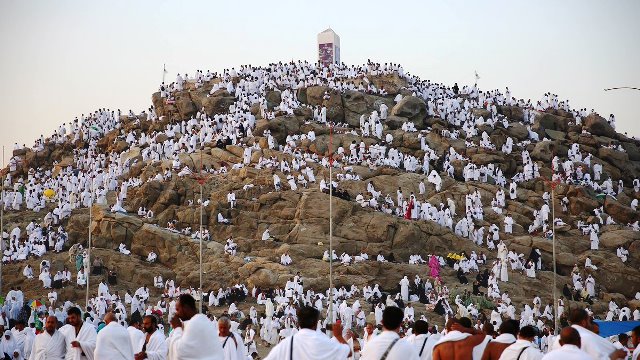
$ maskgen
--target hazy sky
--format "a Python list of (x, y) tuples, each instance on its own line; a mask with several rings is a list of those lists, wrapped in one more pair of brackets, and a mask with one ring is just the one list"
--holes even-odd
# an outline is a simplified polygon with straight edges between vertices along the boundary
[(345, 1), (169, 1), (46, 1), (0, 0), (0, 78), (2, 82), (0, 89), (0, 142), (10, 154), (14, 141), (30, 145), (42, 133), (48, 136), (59, 124), (102, 107), (138, 111), (149, 107), (151, 95), (161, 82), (163, 62), (169, 71), (168, 80), (173, 81), (177, 72), (193, 74), (196, 69), (217, 71), (243, 64), (261, 65), (294, 59), (316, 60), (316, 34), (330, 26), (341, 36), (341, 60), (349, 64), (361, 64), (368, 60), (401, 63), (408, 72), (437, 82), (471, 84), (476, 69), (481, 77), (479, 84), (482, 89), (510, 88), (515, 97), (536, 100), (549, 90), (576, 107), (592, 108), (606, 116), (614, 112), (618, 121), (618, 130), (640, 136), (639, 113), (640, 91), (627, 90), (604, 92), (604, 88), (619, 86), (640, 86), (640, 0), (595, 1)]

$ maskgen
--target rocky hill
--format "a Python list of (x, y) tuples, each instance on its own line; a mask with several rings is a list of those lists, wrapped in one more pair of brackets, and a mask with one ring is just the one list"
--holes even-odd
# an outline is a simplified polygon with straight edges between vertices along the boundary
[[(257, 121), (252, 137), (242, 139), (235, 145), (205, 144), (201, 152), (179, 152), (179, 162), (192, 170), (228, 168), (227, 173), (209, 174), (202, 186), (205, 196), (204, 225), (212, 235), (204, 249), (204, 289), (215, 289), (240, 282), (264, 288), (281, 286), (298, 271), (305, 277), (305, 287), (324, 291), (329, 285), (329, 264), (321, 258), (329, 243), (329, 195), (320, 191), (317, 183), (291, 191), (282, 172), (255, 166), (262, 157), (292, 160), (293, 155), (269, 147), (265, 131), (269, 131), (279, 145), (284, 145), (288, 137), (315, 131), (315, 139), (298, 140), (297, 150), (322, 157), (341, 146), (347, 151), (352, 141), (374, 144), (380, 140), (352, 133), (360, 127), (360, 117), (386, 104), (390, 110), (383, 131), (394, 136), (390, 146), (422, 160), (424, 153), (418, 133), (401, 130), (403, 123), (412, 121), (441, 160), (451, 148), (468, 160), (453, 161), (454, 178), (439, 170), (444, 184), (439, 192), (430, 183), (420, 199), (437, 206), (451, 198), (461, 213), (465, 207), (465, 195), (478, 190), (482, 197), (485, 219), (475, 221), (476, 228), (496, 224), (502, 229), (504, 215), (495, 213), (489, 204), (500, 187), (493, 182), (463, 181), (463, 167), (470, 161), (479, 166), (492, 164), (501, 169), (507, 179), (523, 171), (522, 150), (527, 150), (539, 168), (540, 177), (519, 183), (515, 201), (507, 197), (505, 211), (511, 213), (516, 223), (512, 234), (499, 233), (509, 249), (528, 255), (533, 247), (541, 249), (544, 269), (533, 279), (511, 272), (509, 282), (500, 285), (517, 303), (530, 301), (535, 293), (549, 303), (552, 290), (552, 242), (539, 234), (529, 234), (527, 228), (533, 221), (533, 213), (543, 205), (543, 192), (550, 191), (551, 161), (556, 154), (564, 161), (572, 145), (578, 143), (583, 154), (592, 154), (591, 164), (603, 164), (603, 179), (622, 180), (625, 187), (616, 197), (602, 196), (582, 185), (562, 183), (555, 190), (555, 215), (571, 226), (561, 227), (556, 232), (559, 292), (564, 284), (571, 284), (570, 274), (575, 264), (596, 278), (600, 300), (615, 299), (620, 306), (631, 302), (640, 285), (640, 233), (626, 225), (640, 220), (640, 214), (630, 208), (631, 201), (640, 197), (630, 184), (640, 176), (640, 142), (616, 132), (604, 118), (592, 113), (577, 126), (573, 113), (553, 109), (537, 112), (531, 128), (543, 141), (532, 141), (520, 106), (497, 106), (497, 113), (509, 120), (509, 125), (478, 125), (479, 135), (485, 130), (497, 150), (511, 137), (517, 146), (511, 154), (478, 146), (469, 147), (465, 140), (478, 143), (482, 136), (453, 138), (442, 135), (460, 128), (443, 119), (428, 115), (428, 104), (411, 90), (406, 78), (395, 73), (369, 76), (368, 81), (386, 90), (386, 96), (357, 91), (339, 91), (326, 86), (312, 86), (295, 90), (295, 98), (302, 105), (289, 114), (277, 111), (284, 89), (267, 90), (264, 94), (268, 109), (275, 112), (275, 119), (263, 119), (258, 103), (250, 109)], [(188, 80), (183, 90), (173, 92), (173, 102), (156, 93), (151, 96), (157, 118), (120, 116), (120, 127), (105, 133), (97, 142), (97, 149), (104, 154), (116, 153), (131, 165), (119, 180), (139, 178), (142, 185), (129, 188), (124, 206), (129, 214), (113, 213), (108, 208), (116, 202), (116, 191), (108, 192), (108, 206), (94, 205), (91, 220), (86, 208), (75, 209), (64, 224), (69, 234), (68, 246), (78, 242), (86, 245), (90, 225), (95, 253), (119, 273), (121, 290), (151, 283), (156, 274), (175, 279), (184, 287), (198, 287), (198, 241), (166, 229), (167, 223), (175, 220), (178, 228), (199, 229), (199, 182), (192, 176), (178, 176), (175, 171), (169, 180), (155, 180), (156, 175), (172, 169), (172, 160), (143, 160), (143, 148), (127, 144), (126, 133), (154, 135), (156, 142), (164, 142), (166, 125), (193, 118), (203, 109), (208, 116), (227, 113), (237, 99), (223, 88), (210, 94), (211, 87), (223, 80), (215, 78), (198, 87)], [(434, 222), (409, 220), (361, 206), (353, 200), (358, 193), (366, 194), (368, 182), (385, 196), (401, 188), (404, 194), (419, 193), (418, 185), (427, 175), (396, 168), (352, 165), (351, 173), (361, 179), (340, 181), (339, 188), (347, 191), (352, 201), (333, 196), (334, 244), (337, 253), (395, 254), (396, 264), (368, 261), (346, 266), (337, 265), (334, 271), (336, 286), (379, 284), (384, 290), (395, 291), (403, 275), (427, 277), (428, 266), (407, 264), (410, 255), (485, 252), (492, 261), (496, 254)], [(73, 150), (87, 147), (86, 141), (69, 139), (62, 143), (46, 141), (42, 150), (22, 149), (13, 152), (18, 165), (11, 178), (27, 178), (31, 169), (51, 170), (53, 174), (69, 166), (76, 167)], [(589, 237), (576, 228), (577, 222), (596, 223), (593, 210), (599, 208), (617, 224), (601, 226), (600, 250), (590, 251)], [(29, 296), (43, 295), (39, 285), (28, 287), (21, 274), (24, 263), (8, 264), (3, 269), (3, 289), (21, 284)], [(42, 217), (57, 204), (52, 200), (41, 212), (10, 212), (5, 218), (5, 230)], [(325, 105), (328, 120), (337, 123), (331, 136), (327, 125), (313, 121), (313, 107)], [(251, 153), (251, 165), (234, 170), (230, 166), (242, 162), (244, 147), (258, 143), (260, 148)], [(445, 269), (444, 280), (452, 288), (472, 288), (458, 284), (453, 269)], [(318, 179), (329, 179), (329, 170), (318, 163), (309, 163)], [(224, 243), (230, 236), (239, 245), (236, 256), (225, 254)], [(83, 290), (67, 289), (59, 296), (77, 300), (84, 298)], [(51, 256), (54, 269), (68, 262), (67, 252)], [(615, 254), (620, 245), (629, 250), (629, 260), (624, 264)], [(591, 309), (601, 316), (606, 312), (607, 303), (598, 300)], [(152, 220), (135, 215), (140, 206), (153, 210)], [(283, 191), (275, 192), (273, 186), (273, 173), (283, 179)], [(289, 252), (294, 262), (289, 266), (280, 265), (280, 254)], [(475, 108), (471, 112), (488, 120), (492, 115), (486, 108)], [(587, 255), (598, 268), (597, 272), (582, 268)], [(235, 192), (238, 205), (232, 209), (227, 202), (227, 193)], [(158, 263), (148, 264), (144, 260), (150, 251), (158, 253)], [(130, 257), (117, 252), (120, 242), (133, 252)], [(560, 212), (562, 197), (569, 198), (569, 212)], [(261, 235), (268, 228), (275, 241), (261, 241)], [(231, 221), (228, 225), (217, 223), (218, 212)], [(398, 103), (393, 102), (397, 93), (404, 96)], [(30, 260), (36, 270), (39, 260)], [(352, 79), (357, 87), (363, 79)]]

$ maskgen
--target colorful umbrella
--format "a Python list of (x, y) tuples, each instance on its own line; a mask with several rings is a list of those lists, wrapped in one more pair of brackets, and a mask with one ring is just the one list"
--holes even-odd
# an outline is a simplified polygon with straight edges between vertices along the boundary
[(34, 300), (30, 303), (30, 307), (33, 309), (36, 309), (44, 304), (38, 300)]

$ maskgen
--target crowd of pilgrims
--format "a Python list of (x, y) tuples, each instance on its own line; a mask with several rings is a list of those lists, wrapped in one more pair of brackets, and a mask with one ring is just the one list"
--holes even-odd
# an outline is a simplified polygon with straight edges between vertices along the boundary
[[(171, 104), (175, 93), (189, 87), (198, 88), (217, 78), (210, 95), (223, 88), (237, 99), (227, 113), (210, 116), (203, 109), (189, 119), (168, 124), (162, 132), (124, 131), (124, 122), (158, 121), (153, 107), (139, 114), (101, 109), (60, 126), (50, 137), (37, 139), (32, 149), (41, 151), (46, 144), (84, 141), (85, 147), (73, 149), (73, 163), (53, 169), (43, 166), (29, 169), (27, 176), (12, 177), (23, 160), (18, 154), (10, 159), (2, 193), (4, 211), (28, 210), (45, 214), (40, 222), (32, 221), (23, 230), (18, 225), (3, 234), (3, 263), (21, 262), (33, 257), (42, 258), (38, 275), (28, 264), (23, 271), (24, 277), (41, 280), (44, 289), (50, 289), (47, 302), (26, 323), (42, 324), (47, 313), (64, 322), (70, 301), (58, 302), (56, 290), (68, 285), (84, 287), (90, 270), (101, 276), (103, 267), (89, 261), (86, 252), (79, 248), (74, 275), (66, 268), (54, 270), (46, 259), (47, 252), (61, 252), (69, 247), (65, 223), (73, 210), (94, 204), (109, 205), (112, 212), (124, 212), (128, 191), (148, 181), (162, 181), (200, 171), (180, 162), (179, 153), (194, 153), (209, 142), (221, 147), (231, 144), (245, 147), (241, 162), (203, 170), (215, 175), (247, 166), (272, 170), (274, 191), (316, 186), (339, 197), (388, 214), (413, 220), (435, 222), (487, 249), (487, 253), (456, 254), (445, 257), (435, 254), (413, 254), (408, 263), (429, 266), (427, 278), (401, 279), (398, 291), (384, 292), (378, 285), (335, 289), (333, 313), (347, 324), (363, 329), (367, 312), (374, 312), (378, 326), (385, 305), (403, 308), (407, 328), (415, 321), (412, 304), (427, 304), (426, 308), (444, 316), (468, 316), (481, 322), (487, 318), (498, 328), (502, 318), (520, 319), (521, 326), (532, 325), (549, 332), (548, 321), (553, 319), (553, 304), (543, 304), (537, 295), (530, 304), (523, 304), (519, 316), (507, 293), (499, 290), (499, 282), (509, 281), (509, 272), (518, 272), (532, 278), (543, 268), (539, 249), (532, 249), (529, 257), (508, 250), (500, 234), (512, 234), (517, 224), (533, 235), (551, 237), (551, 221), (557, 226), (576, 226), (587, 236), (592, 250), (598, 250), (600, 227), (615, 223), (602, 207), (594, 210), (595, 220), (590, 223), (565, 224), (561, 218), (550, 219), (550, 193), (544, 192), (542, 206), (534, 211), (532, 223), (519, 225), (505, 208), (507, 199), (516, 200), (518, 184), (540, 176), (539, 167), (524, 147), (531, 142), (543, 141), (530, 127), (536, 115), (549, 109), (561, 109), (574, 115), (576, 125), (594, 111), (576, 110), (550, 92), (537, 102), (513, 98), (509, 90), (481, 92), (476, 85), (448, 87), (412, 76), (395, 64), (368, 63), (361, 66), (331, 65), (327, 68), (305, 62), (291, 62), (259, 67), (245, 66), (216, 73), (198, 71), (194, 77), (178, 75), (174, 83), (160, 85), (160, 96)], [(451, 147), (440, 157), (425, 140), (429, 129), (418, 132), (423, 158), (417, 158), (392, 147), (393, 135), (383, 129), (390, 109), (384, 104), (370, 114), (361, 114), (359, 127), (331, 123), (325, 106), (312, 107), (313, 118), (307, 121), (334, 127), (334, 132), (374, 138), (373, 145), (354, 141), (346, 148), (338, 146), (332, 158), (298, 148), (301, 140), (315, 140), (315, 131), (287, 136), (285, 143), (280, 145), (269, 131), (259, 135), (266, 137), (266, 147), (282, 152), (283, 157), (262, 157), (252, 162), (252, 152), (261, 149), (253, 134), (257, 119), (249, 109), (259, 103), (261, 118), (271, 119), (303, 106), (294, 94), (297, 89), (320, 84), (336, 91), (356, 90), (386, 96), (384, 87), (377, 88), (367, 77), (394, 73), (407, 80), (407, 90), (426, 101), (429, 115), (442, 118), (451, 126), (440, 135), (454, 139), (462, 136), (459, 129), (465, 130), (467, 147), (496, 148), (486, 132), (479, 133), (479, 125), (509, 128), (511, 120), (497, 113), (497, 105), (516, 105), (524, 109), (524, 122), (529, 128), (529, 141), (516, 141), (509, 137), (500, 150), (508, 154), (519, 150), (524, 169), (508, 179), (495, 164), (477, 165)], [(295, 329), (295, 307), (306, 304), (327, 312), (328, 292), (303, 291), (301, 275), (292, 278), (284, 289), (248, 290), (243, 284), (202, 294), (197, 289), (176, 287), (173, 280), (154, 279), (153, 287), (163, 290), (159, 302), (151, 303), (147, 285), (121, 296), (107, 289), (118, 282), (115, 269), (110, 269), (85, 310), (89, 320), (97, 326), (111, 308), (121, 324), (133, 313), (160, 315), (160, 327), (174, 315), (176, 296), (187, 293), (213, 307), (229, 305), (229, 314), (233, 320), (250, 319), (263, 341), (272, 345)], [(624, 182), (603, 176), (603, 166), (581, 151), (579, 143), (572, 145), (566, 158), (555, 156), (551, 162), (554, 181), (578, 184), (613, 197), (624, 191)], [(389, 167), (425, 175), (416, 193), (398, 188), (395, 194), (384, 194), (369, 180), (366, 193), (349, 194), (340, 183), (361, 180), (351, 169), (356, 164), (372, 168)], [(427, 192), (442, 191), (443, 176), (453, 177), (453, 161), (466, 161), (462, 176), (466, 182), (491, 182), (501, 187), (492, 199), (484, 199), (477, 189), (465, 195), (464, 208), (458, 209), (455, 199), (447, 198), (446, 203), (432, 204), (426, 200)], [(126, 176), (134, 162), (123, 153), (103, 152), (97, 146), (98, 140), (115, 129), (128, 146), (141, 148), (142, 161), (170, 160), (172, 166), (146, 178)], [(588, 257), (582, 272), (577, 265), (572, 274), (572, 285), (565, 286), (564, 296), (590, 303), (596, 298), (596, 283), (591, 273), (598, 270)], [(442, 281), (439, 269), (450, 266), (463, 286), (472, 276), (473, 291), (453, 294)], [(330, 254), (344, 266), (361, 261), (396, 261), (393, 255), (378, 254), (374, 260), (364, 251), (358, 254)], [(491, 224), (487, 229), (474, 223), (485, 218), (483, 200), (491, 203), (491, 210), (504, 216), (503, 224)], [(13, 307), (23, 308), (25, 300), (7, 295), (4, 307), (7, 323), (20, 318)], [(265, 306), (260, 319), (254, 306), (248, 315), (232, 310), (248, 297), (255, 298), (259, 306)], [(210, 241), (209, 231), (192, 232), (190, 227), (171, 222), (165, 228)], [(612, 303), (607, 318), (639, 318), (640, 314)], [(496, 305), (488, 316), (472, 300), (479, 296), (491, 299)], [(269, 110), (265, 92), (281, 89), (281, 104)], [(335, 179), (316, 178), (316, 174), (331, 166), (335, 169)], [(484, 108), (492, 114), (487, 119), (472, 114), (473, 108)], [(228, 239), (224, 250), (233, 255), (238, 249), (233, 239)], [(154, 221), (153, 211), (140, 207), (138, 215)], [(617, 251), (619, 260), (626, 263), (629, 251), (621, 246)], [(228, 207), (234, 208), (237, 195), (232, 190), (227, 197)], [(287, 253), (281, 254), (281, 264), (289, 265), (295, 260)], [(219, 212), (217, 219), (220, 224), (234, 222)], [(560, 297), (556, 316), (561, 317), (565, 301)], [(414, 124), (406, 123), (402, 130), (416, 133)], [(107, 192), (116, 193), (115, 203), (108, 204)], [(636, 193), (640, 190), (640, 179), (630, 185)], [(261, 238), (265, 241), (273, 240), (267, 228)], [(561, 199), (562, 211), (567, 212), (568, 198)], [(118, 248), (123, 255), (131, 255), (123, 243)], [(637, 231), (640, 227), (637, 222), (625, 225)], [(147, 261), (154, 262), (158, 255), (150, 252)], [(615, 118), (612, 114), (607, 121), (615, 128)], [(393, 98), (397, 104), (403, 97), (399, 94)], [(199, 204), (199, 200), (189, 200), (189, 205)], [(15, 150), (24, 148), (16, 143)]]

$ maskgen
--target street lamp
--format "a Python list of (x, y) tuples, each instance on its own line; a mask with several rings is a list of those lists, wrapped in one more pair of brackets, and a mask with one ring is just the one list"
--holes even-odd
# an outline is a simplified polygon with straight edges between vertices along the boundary
[(200, 165), (201, 169), (199, 174), (192, 176), (198, 183), (200, 188), (200, 213), (199, 236), (199, 303), (199, 312), (202, 313), (203, 303), (203, 210), (204, 206), (203, 195), (203, 186), (209, 178), (210, 176), (204, 172), (203, 163), (202, 146), (200, 152)]
[(329, 215), (329, 261), (330, 265), (329, 292), (329, 316), (331, 317), (330, 324), (335, 322), (333, 315), (334, 298), (333, 287), (333, 246), (332, 248), (333, 237), (332, 205), (333, 188), (332, 179), (333, 156), (332, 149), (333, 126), (334, 125), (330, 124), (329, 129), (329, 150), (328, 148), (329, 156)]
[(543, 180), (551, 186), (552, 217), (552, 241), (553, 275), (553, 289), (552, 293), (554, 304), (554, 335), (558, 335), (558, 318), (560, 314), (558, 314), (557, 284), (557, 275), (556, 252), (556, 244), (555, 221), (555, 189), (560, 182), (553, 179), (553, 164), (552, 167), (552, 176), (551, 180)]

